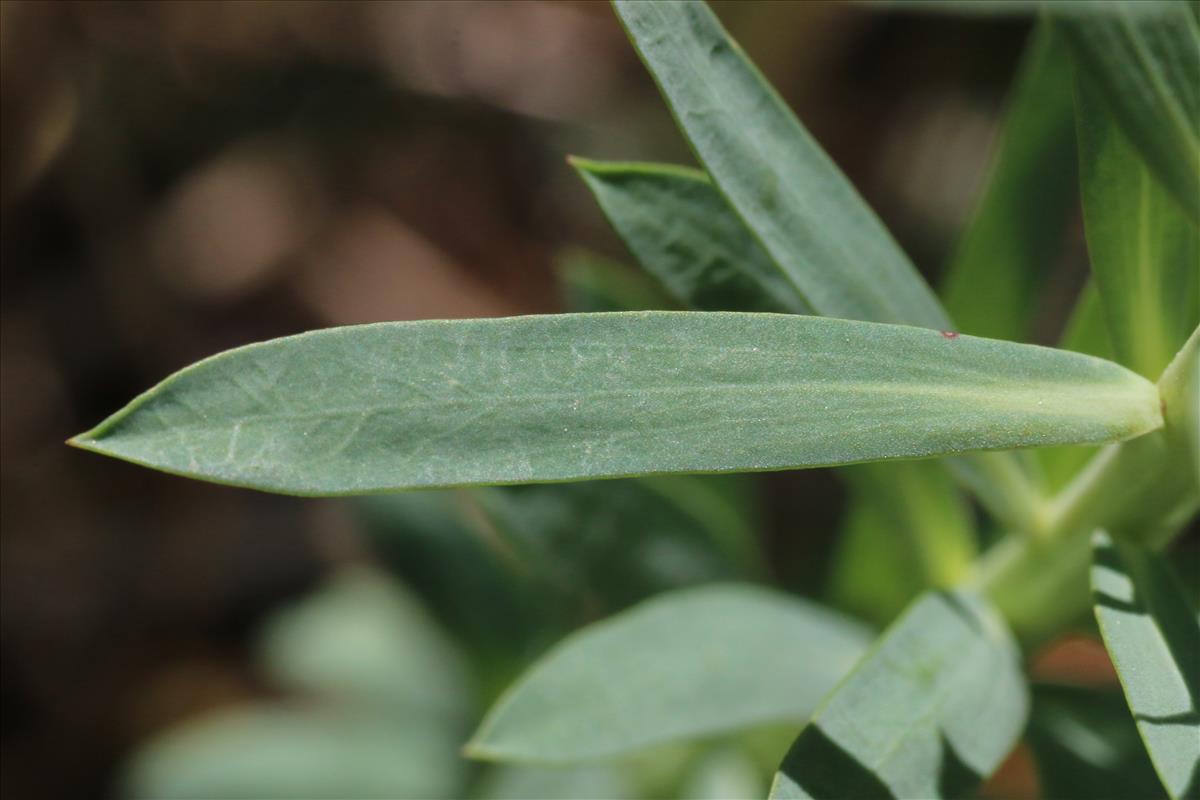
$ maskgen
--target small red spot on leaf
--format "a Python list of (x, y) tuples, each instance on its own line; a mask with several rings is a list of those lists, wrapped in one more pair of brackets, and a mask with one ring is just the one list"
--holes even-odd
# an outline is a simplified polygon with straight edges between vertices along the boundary
[(940, 332), (942, 336), (947, 339), (954, 339), (959, 337), (959, 332), (944, 330)]

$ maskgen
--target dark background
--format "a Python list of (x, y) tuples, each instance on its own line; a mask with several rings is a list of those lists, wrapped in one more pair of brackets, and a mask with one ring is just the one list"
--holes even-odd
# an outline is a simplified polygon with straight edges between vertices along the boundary
[[(336, 564), (370, 551), (343, 502), (281, 498), (168, 477), (64, 447), (64, 439), (91, 426), (170, 372), (233, 345), (326, 326), (386, 320), (504, 315), (562, 310), (552, 266), (566, 246), (581, 246), (627, 262), (627, 255), (564, 160), (566, 155), (691, 162), (689, 153), (607, 6), (601, 3), (25, 2), (0, 3), (0, 197), (0, 392), (3, 759), (1, 791), (5, 797), (109, 797), (122, 759), (140, 742), (178, 720), (265, 692), (246, 658), (246, 644), (263, 615), (311, 587)], [(1007, 89), (1029, 29), (1028, 20), (900, 14), (837, 3), (741, 2), (715, 6), (727, 25), (933, 281), (974, 205)], [(842, 503), (841, 488), (822, 471), (762, 476), (765, 545), (774, 577), (799, 591), (815, 592)], [(1078, 223), (1063, 248), (1064, 286), (1077, 286), (1086, 265)]]

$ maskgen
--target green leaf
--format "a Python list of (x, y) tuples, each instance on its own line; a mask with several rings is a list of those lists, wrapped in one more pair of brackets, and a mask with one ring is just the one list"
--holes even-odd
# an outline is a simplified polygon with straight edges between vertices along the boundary
[[(1150, 378), (1157, 378), (1200, 321), (1200, 228), (1187, 219), (1147, 170), (1137, 152), (1128, 144), (1085, 79), (1079, 83), (1078, 110), (1081, 173), (1085, 224), (1094, 277), (1100, 293), (1116, 356), (1120, 362)], [(1196, 74), (1200, 85), (1200, 67)]]
[(329, 695), (343, 702), (351, 701), (398, 716), (422, 714), (453, 721), (465, 721), (471, 705), (465, 664), (414, 597), (383, 575), (366, 570), (349, 569), (335, 576), (318, 592), (272, 617), (257, 644), (258, 659), (265, 673), (283, 689)]
[[(1112, 358), (1112, 349), (1098, 292), (1093, 281), (1089, 282), (1080, 293), (1059, 343), (1060, 348), (1108, 359)], [(1040, 448), (1034, 451), (1046, 489), (1056, 493), (1069, 483), (1097, 453), (1097, 448), (1086, 446), (1069, 446), (1065, 447)]]
[(461, 797), (463, 776), (455, 741), (447, 731), (432, 729), (418, 718), (417, 725), (354, 712), (256, 705), (207, 716), (177, 727), (154, 739), (136, 753), (124, 776), (122, 796), (152, 800), (240, 800), (251, 798), (290, 800), (324, 800), (331, 797), (428, 800)]
[(803, 299), (746, 228), (703, 172), (669, 165), (636, 163), (608, 163), (571, 159), (604, 212), (639, 262), (667, 288), (671, 295), (687, 306), (700, 310), (757, 311), (812, 313)]
[(554, 481), (655, 473), (765, 470), (937, 455), (961, 451), (1117, 440), (1139, 435), (1162, 425), (1157, 387), (1112, 363), (1066, 352), (914, 328), (789, 315), (675, 312), (636, 312), (474, 320), (389, 323), (325, 330), (239, 348), (186, 368), (146, 393), (72, 444), (168, 472), (229, 484), (304, 495), (341, 495), (437, 486)]
[(960, 580), (973, 562), (977, 548), (971, 509), (939, 464), (932, 462), (914, 462), (902, 465), (861, 464), (840, 471), (848, 479), (851, 490), (850, 507), (837, 540), (830, 586), (830, 599), (841, 607), (880, 624), (887, 624), (916, 596), (928, 588), (947, 588)]
[(975, 335), (1027, 341), (1041, 289), (1062, 244), (1063, 235), (1076, 210), (1075, 138), (1070, 61), (1064, 48), (1049, 26), (1041, 25), (1034, 31), (1013, 89), (986, 187), (971, 223), (959, 243), (942, 288), (943, 302), (962, 330)]
[(1156, 797), (1160, 792), (1159, 783), (1120, 692), (1067, 686), (1041, 685), (1033, 688), (1033, 705), (1026, 738), (1034, 754), (1043, 797), (1059, 800), (1122, 800)]
[(1093, 539), (1092, 589), (1096, 615), (1107, 648), (1120, 678), (1128, 703), (1155, 768), (1172, 799), (1200, 797), (1200, 621), (1173, 572), (1160, 558), (1131, 544), (1119, 543), (1107, 534), (1099, 531)]
[(560, 636), (569, 621), (561, 608), (547, 602), (526, 569), (480, 521), (483, 515), (465, 491), (429, 490), (362, 497), (354, 504), (358, 526), (367, 538), (372, 555), (415, 591), (459, 644), (466, 649), (480, 679), (484, 697), (494, 697), (546, 639)]
[(811, 306), (824, 315), (949, 329), (953, 327), (931, 290), (872, 211), (721, 26), (714, 14), (703, 3), (615, 1), (615, 10), (707, 172), (738, 215)]
[(744, 753), (729, 747), (720, 747), (705, 754), (691, 765), (691, 772), (679, 794), (680, 800), (755, 800), (762, 797), (766, 789), (764, 780), (755, 763)]
[(261, 702), (208, 714), (172, 727), (140, 748), (127, 765), (123, 779), (125, 796), (153, 798), (422, 798), (460, 797), (466, 777), (458, 751), (471, 700), (463, 664), (416, 602), (383, 575), (364, 569), (347, 569), (309, 597), (269, 619), (256, 647), (257, 659), (273, 688), (296, 693), (306, 701)]
[(485, 779), (479, 800), (635, 800), (638, 796), (627, 775), (618, 766), (609, 764), (556, 767), (520, 765), (506, 765), (495, 768)]
[(1058, 21), (1071, 46), (1078, 72), (1095, 85), (1120, 128), (1139, 152), (1152, 173), (1170, 193), (1194, 224), (1200, 224), (1200, 79), (1200, 26), (1194, 6), (1186, 1), (1157, 5), (1152, 9), (1140, 2), (1105, 2), (1105, 14), (1078, 14), (1069, 6), (1063, 8)]
[(753, 529), (739, 508), (723, 496), (713, 481), (737, 480), (745, 476), (657, 476), (650, 478), (480, 489), (474, 497), (497, 535), (546, 587), (547, 596), (555, 598), (556, 605), (580, 621), (586, 613), (617, 611), (654, 593), (705, 582), (746, 578), (755, 559)]
[[(942, 329), (951, 328), (947, 314), (871, 210), (799, 123), (702, 3), (615, 3), (618, 13), (717, 187), (798, 294), (797, 299), (824, 316), (909, 324)], [(1000, 518), (1020, 530), (1032, 528), (1041, 501), (1018, 462), (1011, 457), (995, 454), (986, 458), (954, 459), (949, 468)], [(605, 206), (618, 230), (638, 228), (643, 244), (633, 248), (641, 259), (659, 258), (650, 269), (658, 275), (669, 271), (678, 279), (692, 276), (666, 261), (667, 244), (696, 227), (678, 233), (668, 229), (674, 218), (668, 214), (646, 223), (654, 215), (638, 209), (634, 220), (617, 219), (617, 213), (634, 213), (631, 204), (611, 202)], [(705, 286), (683, 287), (684, 297), (694, 303)], [(767, 297), (778, 298), (778, 284), (768, 284), (762, 290)], [(757, 267), (743, 272), (754, 279), (768, 273)], [(709, 249), (703, 245), (690, 248), (699, 254)]]
[(836, 613), (781, 593), (748, 585), (716, 585), (664, 594), (568, 637), (542, 659), (491, 710), (468, 747), (469, 754), (485, 759), (557, 763), (603, 758), (670, 741), (708, 736), (717, 732), (784, 720), (802, 720), (865, 650), (870, 637), (866, 629)]
[(960, 798), (991, 773), (1009, 753), (1023, 730), (1029, 700), (1016, 646), (1000, 617), (974, 594), (939, 592), (924, 595), (890, 628), (862, 661), (824, 702), (786, 755), (772, 786), (771, 798)]
[(640, 271), (590, 252), (575, 249), (564, 254), (555, 266), (562, 286), (566, 309), (575, 312), (597, 312), (666, 309), (673, 309), (678, 306), (654, 281)]

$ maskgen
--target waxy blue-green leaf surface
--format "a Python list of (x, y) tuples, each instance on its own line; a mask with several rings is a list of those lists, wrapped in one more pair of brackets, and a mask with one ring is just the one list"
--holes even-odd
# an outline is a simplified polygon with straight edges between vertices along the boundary
[(1150, 5), (1136, 0), (1112, 0), (1098, 4), (1107, 13), (1097, 14), (1074, 13), (1077, 7), (1086, 9), (1086, 4), (1055, 9), (1056, 23), (1060, 26), (1072, 48), (1078, 76), (1093, 84), (1124, 134), (1140, 154), (1157, 180), (1165, 187), (1194, 224), (1200, 225), (1200, 23), (1195, 3), (1184, 1)]
[(658, 279), (679, 302), (699, 310), (758, 311), (812, 313), (799, 292), (765, 252), (703, 172), (669, 165), (641, 163), (608, 163), (576, 159), (572, 161), (614, 227), (643, 267)]
[(1119, 675), (1131, 711), (1158, 774), (1172, 799), (1200, 797), (1200, 620), (1173, 572), (1159, 557), (1132, 544), (1119, 543), (1102, 531), (1093, 540), (1092, 588), (1096, 615), (1106, 646)]
[(771, 798), (952, 798), (965, 796), (1008, 755), (1024, 728), (1028, 706), (1028, 695), (1016, 646), (1000, 617), (974, 594), (937, 592), (924, 595), (895, 622), (862, 661), (824, 702), (791, 748), (777, 772)]
[(953, 327), (933, 293), (870, 208), (732, 40), (706, 4), (683, 2), (635, 2), (616, 0), (615, 10), (709, 175), (748, 228), (813, 308), (828, 316), (926, 326), (943, 330)]
[[(945, 329), (953, 327), (943, 307), (871, 210), (702, 3), (661, 2), (657, 3), (615, 2), (616, 10), (714, 183), (806, 305), (820, 315)], [(1040, 500), (1021, 467), (1011, 456), (997, 455), (951, 462), (951, 469), (1000, 518), (1015, 528), (1029, 528)], [(764, 292), (774, 298), (776, 285)], [(757, 269), (745, 273), (756, 278)]]
[(300, 495), (339, 495), (435, 486), (552, 481), (655, 473), (765, 470), (937, 455), (966, 451), (1126, 439), (1162, 425), (1157, 388), (1113, 363), (1055, 350), (907, 327), (788, 315), (674, 312), (634, 312), (383, 324), (331, 329), (243, 347), (198, 363), (168, 378), (73, 444), (176, 474)]
[(871, 637), (864, 627), (832, 611), (775, 591), (748, 585), (720, 584), (665, 594), (568, 637), (532, 667), (490, 712), (468, 746), (469, 754), (490, 760), (562, 763), (605, 758), (663, 742), (703, 737), (718, 732), (778, 721), (803, 719), (864, 652)]

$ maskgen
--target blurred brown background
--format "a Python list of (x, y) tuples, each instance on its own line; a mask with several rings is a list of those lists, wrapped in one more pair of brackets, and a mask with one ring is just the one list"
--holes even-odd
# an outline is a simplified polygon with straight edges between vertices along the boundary
[[(63, 443), (175, 369), (230, 346), (314, 328), (371, 321), (549, 312), (560, 308), (552, 267), (562, 248), (575, 245), (629, 259), (564, 160), (565, 155), (691, 162), (690, 155), (606, 4), (581, 2), (259, 2), (0, 2), (0, 308), (3, 730), (1, 791), (5, 797), (110, 797), (122, 757), (153, 732), (193, 713), (265, 691), (244, 658), (247, 639), (262, 616), (365, 547), (342, 503), (280, 498), (167, 477), (64, 447)], [(904, 15), (839, 3), (743, 2), (715, 6), (728, 26), (932, 278), (973, 206), (1007, 86), (1028, 30), (1028, 21)], [(839, 510), (839, 489), (823, 472), (768, 476), (768, 545), (777, 578), (811, 592)], [(1075, 271), (1084, 263), (1079, 242), (1065, 260)]]

